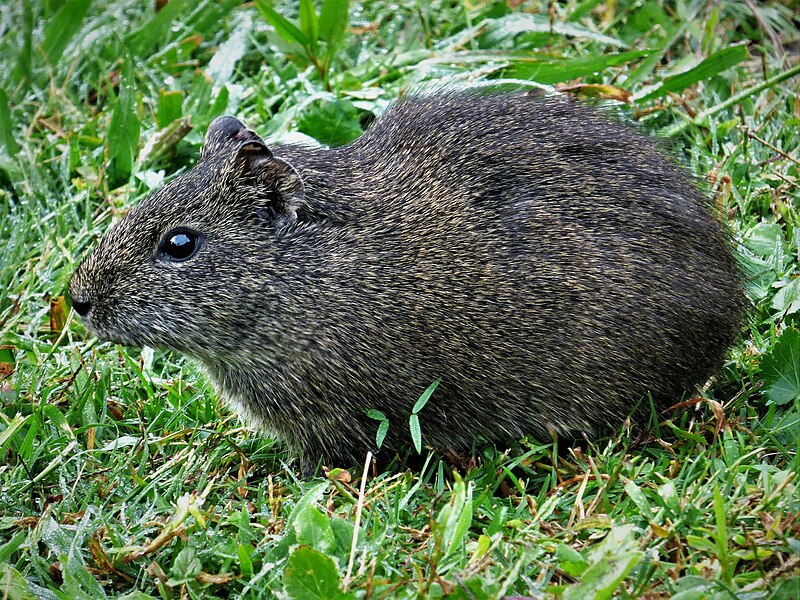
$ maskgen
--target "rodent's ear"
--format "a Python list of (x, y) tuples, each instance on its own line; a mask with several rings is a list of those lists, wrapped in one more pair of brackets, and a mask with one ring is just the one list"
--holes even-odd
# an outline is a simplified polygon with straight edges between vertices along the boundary
[(214, 155), (226, 148), (244, 142), (250, 142), (259, 143), (266, 148), (262, 139), (253, 131), (247, 128), (236, 118), (232, 116), (223, 116), (214, 119), (208, 127), (201, 152), (201, 160)]
[(236, 151), (236, 159), (241, 175), (251, 175), (261, 185), (266, 185), (270, 187), (269, 191), (276, 192), (278, 197), (277, 204), (271, 205), (265, 214), (269, 214), (295, 220), (304, 200), (304, 187), (301, 177), (295, 168), (285, 160), (275, 157), (263, 141), (253, 141), (243, 142)]
[(260, 138), (247, 141), (241, 144), (237, 150), (237, 155), (245, 167), (252, 169), (256, 164), (260, 160), (273, 158), (272, 153), (264, 142)]
[(285, 216), (289, 217), (293, 220), (297, 219), (299, 211), (304, 203), (304, 186), (301, 177), (295, 168), (290, 164), (284, 160), (273, 157), (268, 167), (273, 171), (275, 177), (276, 189), (280, 197), (281, 203), (281, 211)]

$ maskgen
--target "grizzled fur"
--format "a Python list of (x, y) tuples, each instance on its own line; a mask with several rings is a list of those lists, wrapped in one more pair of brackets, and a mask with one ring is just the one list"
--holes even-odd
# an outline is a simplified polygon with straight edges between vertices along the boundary
[[(737, 333), (744, 303), (741, 283), (723, 228), (690, 177), (658, 152), (651, 141), (572, 102), (521, 95), (449, 94), (400, 101), (355, 143), (336, 149), (285, 146), (269, 151), (258, 136), (230, 116), (212, 122), (198, 166), (151, 195), (124, 218), (78, 268), (69, 288), (90, 330), (103, 339), (175, 349), (198, 359), (232, 409), (278, 435), (309, 464), (322, 458), (329, 465), (358, 460), (374, 445), (377, 422), (365, 417), (365, 409), (380, 409), (392, 422), (384, 447), (396, 448), (408, 439), (409, 412), (422, 391), (437, 377), (442, 382), (420, 415), (425, 442), (440, 448), (468, 449), (473, 439), (502, 443), (525, 435), (576, 434), (618, 426), (647, 392), (663, 407), (716, 371)], [(156, 251), (162, 236), (181, 225), (203, 236), (197, 255), (184, 262), (165, 261)]]

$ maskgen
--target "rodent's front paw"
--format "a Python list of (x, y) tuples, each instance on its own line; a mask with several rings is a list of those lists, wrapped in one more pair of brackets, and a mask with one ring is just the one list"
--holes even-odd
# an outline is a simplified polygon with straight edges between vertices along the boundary
[(322, 465), (322, 456), (303, 455), (298, 458), (297, 467), (302, 478), (307, 479), (315, 476), (319, 472)]

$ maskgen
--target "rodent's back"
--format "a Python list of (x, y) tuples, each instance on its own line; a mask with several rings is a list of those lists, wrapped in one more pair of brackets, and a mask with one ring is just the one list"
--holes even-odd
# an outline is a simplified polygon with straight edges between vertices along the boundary
[[(290, 148), (276, 150), (299, 169), (309, 196), (348, 208), (350, 221), (300, 244), (317, 246), (319, 265), (331, 264), (330, 273), (319, 277), (317, 294), (336, 290), (319, 321), (330, 325), (333, 338), (349, 340), (343, 354), (321, 361), (332, 366), (362, 364), (342, 390), (363, 387), (366, 394), (377, 397), (381, 388), (407, 411), (430, 380), (443, 378), (438, 399), (427, 411), (427, 434), (443, 446), (462, 427), (495, 439), (551, 429), (572, 433), (618, 425), (647, 391), (660, 401), (672, 401), (716, 370), (737, 332), (743, 303), (738, 273), (723, 228), (692, 179), (655, 149), (654, 142), (575, 103), (517, 95), (496, 97), (454, 95), (401, 102), (360, 139), (345, 148), (326, 151)], [(320, 365), (309, 363), (306, 377), (313, 378)]]

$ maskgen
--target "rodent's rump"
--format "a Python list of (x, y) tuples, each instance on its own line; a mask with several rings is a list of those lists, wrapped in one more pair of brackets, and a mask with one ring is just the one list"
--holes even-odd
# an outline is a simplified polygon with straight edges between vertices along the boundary
[(527, 435), (592, 433), (619, 425), (647, 392), (662, 407), (716, 371), (738, 331), (745, 303), (740, 278), (725, 231), (691, 177), (660, 154), (652, 141), (574, 102), (524, 95), (453, 93), (398, 102), (357, 141), (336, 149), (289, 146), (272, 149), (237, 120), (226, 116), (211, 123), (198, 166), (149, 196), (114, 227), (76, 271), (69, 287), (74, 306), (90, 330), (104, 339), (180, 350), (198, 359), (232, 409), (281, 437), (309, 464), (321, 458), (330, 465), (359, 460), (374, 446), (377, 422), (366, 417), (366, 409), (380, 409), (392, 422), (383, 448), (395, 449), (407, 440), (409, 412), (422, 391), (436, 378), (442, 382), (421, 413), (425, 442), (439, 448), (468, 449), (474, 440), (502, 443)]

